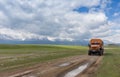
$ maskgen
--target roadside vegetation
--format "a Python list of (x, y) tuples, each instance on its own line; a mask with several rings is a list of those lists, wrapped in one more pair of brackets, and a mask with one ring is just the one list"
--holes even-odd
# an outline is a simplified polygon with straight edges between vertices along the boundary
[(87, 47), (81, 46), (73, 46), (57, 45), (0, 45), (0, 72), (4, 71), (8, 71), (12, 69), (17, 69), (23, 67), (31, 66), (35, 64), (44, 62), (50, 60), (66, 57), (78, 55), (85, 54), (87, 54)]
[(120, 47), (118, 46), (108, 46), (110, 47), (107, 46), (105, 50), (105, 52), (104, 57), (100, 66), (95, 74), (95, 76), (93, 77), (120, 77)]

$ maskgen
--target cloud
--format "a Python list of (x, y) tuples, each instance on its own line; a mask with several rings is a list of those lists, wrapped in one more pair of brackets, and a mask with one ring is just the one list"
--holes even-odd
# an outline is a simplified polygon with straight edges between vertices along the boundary
[(104, 40), (108, 40), (113, 43), (120, 43), (120, 38), (119, 40), (120, 36), (120, 21), (119, 23), (120, 19), (118, 18), (116, 19), (108, 22), (108, 24), (110, 29), (107, 31), (110, 31), (108, 36), (103, 37)]
[(0, 24), (5, 25), (9, 23), (8, 17), (1, 11), (0, 12)]
[[(109, 36), (110, 32), (111, 34), (110, 25), (106, 22), (108, 22), (108, 18), (103, 10), (102, 12), (101, 9), (105, 9), (106, 5), (109, 2), (105, 0), (61, 0), (11, 0), (13, 1), (5, 0), (4, 1), (0, 0), (0, 26), (1, 24), (0, 33), (0, 39), (8, 39), (13, 40), (11, 39), (21, 40), (38, 39), (40, 40), (47, 39), (51, 41), (61, 40), (62, 41), (72, 41), (88, 39), (94, 37), (98, 38), (96, 37), (103, 38)], [(74, 9), (82, 7), (86, 7), (90, 9), (97, 7), (97, 6), (101, 6), (100, 11), (91, 10), (87, 13), (83, 13), (75, 11), (74, 10)]]
[(1, 35), (0, 39), (5, 39), (3, 38), (10, 40), (23, 40), (36, 38), (41, 39), (45, 38), (42, 36), (31, 33), (18, 30), (14, 30), (6, 28), (2, 28), (1, 26), (0, 31), (0, 37)]
[(115, 17), (120, 15), (120, 13), (116, 12), (118, 13), (114, 13), (113, 16), (115, 16)]
[(120, 43), (120, 38), (119, 40), (120, 36), (119, 34), (117, 34), (103, 38), (104, 40), (108, 40), (113, 43)]

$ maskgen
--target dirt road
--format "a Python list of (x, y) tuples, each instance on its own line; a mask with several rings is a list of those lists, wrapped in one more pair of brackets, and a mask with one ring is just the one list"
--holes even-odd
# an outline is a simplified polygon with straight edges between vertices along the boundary
[(3, 77), (88, 77), (92, 76), (92, 75), (96, 70), (102, 59), (102, 57), (96, 56), (89, 56), (85, 55), (81, 55), (79, 56), (69, 57), (55, 60), (43, 63), (37, 64), (33, 66), (19, 69), (19, 70), (12, 71), (8, 72), (4, 72), (0, 73), (0, 76)]

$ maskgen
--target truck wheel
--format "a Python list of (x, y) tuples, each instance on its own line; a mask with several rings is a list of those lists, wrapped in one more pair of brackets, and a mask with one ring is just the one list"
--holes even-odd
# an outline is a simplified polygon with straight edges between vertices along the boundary
[(104, 55), (104, 50), (102, 50), (102, 55)]
[(100, 57), (102, 55), (102, 51), (100, 51), (99, 54)]
[(103, 49), (102, 51), (102, 56), (103, 54)]
[(91, 55), (91, 53), (92, 52), (88, 51), (88, 55)]

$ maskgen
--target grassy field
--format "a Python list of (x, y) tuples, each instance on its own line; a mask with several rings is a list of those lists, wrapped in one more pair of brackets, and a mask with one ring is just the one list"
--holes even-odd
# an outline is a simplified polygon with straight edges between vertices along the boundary
[(109, 48), (108, 46), (106, 50), (105, 48), (105, 54), (102, 62), (100, 67), (99, 68), (97, 72), (96, 72), (94, 77), (120, 77), (120, 47), (118, 46), (119, 47), (111, 46)]
[(17, 69), (23, 67), (29, 66), (39, 63), (44, 62), (50, 60), (66, 57), (71, 56), (83, 54), (86, 54), (87, 52), (87, 47), (79, 46), (72, 46), (56, 45), (0, 45), (0, 72), (13, 69)]
[[(7, 71), (17, 69), (23, 67), (31, 66), (35, 64), (44, 62), (55, 59), (66, 57), (78, 55), (85, 54), (87, 54), (88, 48), (89, 47), (81, 46), (73, 46), (57, 45), (0, 45), (0, 72), (5, 71)], [(112, 46), (108, 46), (110, 47), (106, 47), (104, 57), (98, 70), (93, 77), (120, 77), (120, 48), (118, 47)]]

